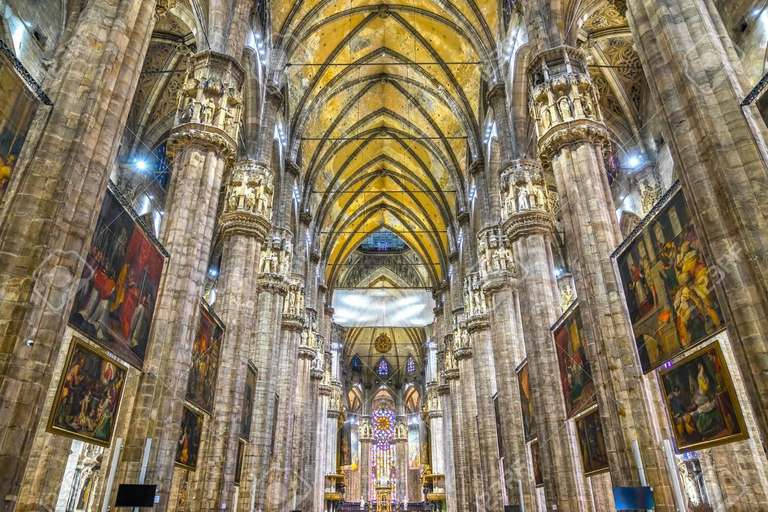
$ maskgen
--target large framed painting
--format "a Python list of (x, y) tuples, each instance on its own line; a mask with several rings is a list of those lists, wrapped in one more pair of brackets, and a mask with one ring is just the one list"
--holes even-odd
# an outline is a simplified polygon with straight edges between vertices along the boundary
[(642, 368), (646, 373), (714, 335), (726, 326), (713, 287), (713, 280), (703, 255), (702, 248), (682, 193), (677, 185), (670, 193), (669, 199), (657, 206), (638, 228), (635, 235), (623, 243), (615, 254), (616, 262), (632, 324)]
[(111, 443), (123, 393), (128, 368), (110, 357), (104, 352), (75, 337), (73, 337), (53, 403), (48, 424), (48, 431), (67, 436), (98, 445), (108, 447)]
[(556, 347), (561, 382), (567, 414), (569, 418), (596, 403), (596, 391), (593, 379), (591, 367), (586, 354), (585, 340), (581, 314), (577, 303), (569, 309), (553, 328), (553, 335)]
[(543, 474), (540, 461), (539, 445), (537, 440), (534, 440), (530, 445), (531, 453), (531, 457), (533, 469), (534, 477), (534, 482), (536, 487), (542, 487), (544, 483), (543, 478)]
[(534, 408), (532, 398), (528, 364), (526, 359), (518, 368), (517, 373), (522, 411), (522, 416), (525, 440), (528, 441), (536, 437), (535, 418)]
[(110, 189), (104, 198), (73, 305), (69, 319), (70, 325), (130, 364), (142, 369), (146, 351), (166, 254), (156, 241), (137, 220), (133, 211)]
[(420, 453), (420, 465), (431, 465), (431, 435), (430, 426), (424, 421), (419, 421), (419, 425)]
[(352, 465), (352, 433), (353, 427), (351, 421), (345, 421), (342, 425), (340, 436), (340, 466), (344, 469), (349, 469)]
[(40, 104), (39, 98), (32, 90), (29, 85), (15, 68), (23, 69), (20, 63), (7, 48), (4, 42), (0, 41), (0, 205), (2, 204), (11, 178), (16, 168), (17, 161), (30, 127), (33, 118)]
[(257, 369), (249, 362), (246, 368), (246, 375), (243, 400), (241, 412), (240, 429), (240, 438), (246, 441), (249, 441), (252, 419), (254, 395), (257, 375)]
[(419, 469), (421, 465), (421, 451), (419, 433), (419, 428), (413, 424), (408, 427), (408, 446), (409, 468), (412, 469)]
[(212, 411), (215, 397), (216, 380), (218, 372), (221, 348), (224, 331), (224, 326), (203, 301), (201, 305), (200, 318), (193, 347), (188, 380), (187, 400), (210, 415)]
[(604, 435), (598, 410), (595, 410), (577, 419), (576, 422), (580, 454), (585, 475), (589, 476), (610, 470)]
[(689, 451), (746, 439), (749, 437), (730, 375), (718, 341), (697, 351), (674, 365), (659, 372), (666, 411), (674, 434), (676, 444), (678, 451)]
[(238, 439), (238, 446), (236, 463), (234, 480), (234, 484), (239, 486), (241, 481), (242, 471), (243, 466), (246, 446), (246, 442), (242, 439)]
[(175, 461), (176, 465), (194, 471), (197, 466), (198, 457), (204, 421), (203, 415), (196, 412), (185, 404), (182, 413), (181, 429), (177, 445), (177, 449)]

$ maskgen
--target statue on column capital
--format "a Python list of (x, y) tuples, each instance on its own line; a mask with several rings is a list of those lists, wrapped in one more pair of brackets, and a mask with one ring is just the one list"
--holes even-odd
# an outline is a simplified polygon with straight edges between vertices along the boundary
[(187, 73), (183, 84), (179, 92), (175, 125), (170, 134), (168, 146), (169, 157), (191, 145), (201, 145), (212, 148), (224, 155), (230, 162), (234, 162), (237, 148), (237, 138), (243, 110), (242, 88), (246, 72), (237, 60), (228, 55), (207, 50), (188, 56), (187, 61)]
[(225, 199), (221, 224), (221, 230), (224, 235), (234, 232), (248, 232), (260, 240), (264, 240), (270, 227), (269, 221), (272, 210), (273, 182), (273, 173), (267, 167), (252, 161), (237, 162), (227, 181)]
[(510, 163), (501, 170), (502, 217), (507, 240), (512, 241), (528, 233), (535, 232), (550, 233), (554, 225), (554, 214), (557, 195), (553, 192), (551, 184), (547, 182), (542, 164), (536, 160), (526, 159), (521, 159)]
[(533, 58), (528, 70), (530, 87), (529, 106), (539, 144), (540, 153), (543, 159), (549, 159), (564, 147), (586, 141), (593, 141), (603, 143), (609, 139), (603, 116), (599, 105), (597, 88), (589, 75), (586, 55), (579, 49), (566, 46), (561, 46), (540, 53)]
[(505, 236), (498, 226), (493, 226), (480, 231), (477, 236), (478, 240), (478, 256), (480, 280), (483, 284), (484, 291), (491, 280), (506, 280), (515, 273), (515, 268), (511, 251), (508, 247), (507, 241)]

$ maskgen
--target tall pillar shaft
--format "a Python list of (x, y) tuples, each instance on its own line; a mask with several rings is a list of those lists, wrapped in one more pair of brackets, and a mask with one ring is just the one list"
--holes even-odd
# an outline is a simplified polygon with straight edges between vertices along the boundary
[(609, 139), (597, 101), (596, 89), (587, 72), (586, 59), (581, 51), (566, 46), (540, 53), (534, 58), (529, 70), (532, 85), (531, 94), (541, 157), (553, 169), (561, 202), (570, 262), (575, 274), (577, 291), (581, 306), (587, 350), (597, 390), (597, 399), (606, 439), (613, 485), (637, 485), (639, 480), (632, 453), (632, 441), (638, 440), (648, 482), (653, 487), (659, 511), (673, 507), (668, 475), (661, 452), (652, 435), (655, 429), (649, 413), (644, 387), (636, 384), (641, 379), (641, 372), (633, 357), (635, 346), (628, 317), (618, 293), (620, 289), (610, 256), (621, 240), (603, 158), (603, 144)]
[[(460, 344), (455, 353), (460, 378), (458, 389), (461, 401), (461, 418), (462, 426), (461, 431), (463, 456), (461, 462), (462, 469), (467, 482), (467, 494), (466, 498), (468, 506), (467, 510), (480, 512), (484, 510), (484, 497), (483, 479), (474, 464), (476, 460), (472, 454), (479, 454), (480, 450), (478, 430), (478, 417), (474, 369), (472, 360), (473, 354), (471, 344), (467, 341)], [(461, 336), (468, 341), (470, 335), (464, 331)]]
[[(503, 480), (508, 502), (513, 505), (520, 505), (520, 496), (518, 481), (526, 482), (528, 478), (528, 471), (522, 419), (520, 413), (520, 402), (519, 387), (516, 376), (516, 362), (521, 361), (524, 353), (522, 336), (515, 321), (517, 310), (512, 285), (514, 266), (513, 262), (507, 259), (510, 255), (500, 240), (494, 250), (502, 253), (495, 260), (505, 259), (504, 269), (492, 270), (484, 280), (484, 291), (488, 297), (492, 347), (495, 366), (499, 414), (502, 427), (501, 436), (502, 447), (500, 455), (504, 458), (504, 471)], [(533, 498), (528, 491), (528, 486), (524, 486), (525, 491), (523, 497), (526, 508), (532, 507)]]
[[(171, 132), (168, 144), (169, 155), (174, 161), (174, 172), (167, 199), (168, 204), (163, 244), (171, 255), (164, 271), (147, 358), (132, 413), (132, 428), (126, 441), (121, 464), (120, 481), (135, 481), (141, 469), (143, 447), (148, 436), (154, 439), (146, 479), (157, 483), (161, 507), (165, 507), (170, 494), (190, 358), (200, 314), (200, 305), (210, 253), (222, 180), (226, 167), (232, 164), (235, 157), (240, 89), (245, 73), (237, 61), (226, 55), (205, 51), (190, 57), (176, 120), (178, 124)], [(188, 107), (206, 104), (205, 112)], [(205, 431), (203, 443), (210, 440), (209, 431)]]
[[(213, 413), (211, 435), (200, 458), (200, 471), (203, 493), (190, 505), (205, 510), (220, 509), (223, 503), (232, 508), (228, 501), (234, 494), (234, 480), (236, 468), (242, 408), (245, 400), (246, 382), (252, 342), (257, 336), (256, 307), (259, 291), (259, 267), (262, 245), (269, 230), (271, 195), (265, 186), (272, 181), (271, 171), (252, 162), (238, 162), (230, 174), (226, 189), (226, 199), (219, 227), (223, 240), (217, 311), (227, 329), (221, 350), (216, 388), (216, 400)], [(251, 404), (254, 397), (247, 397)]]
[[(95, 2), (84, 5), (76, 26), (77, 36), (70, 32), (56, 63), (56, 76), (48, 87), (53, 106), (41, 106), (37, 115), (41, 122), (33, 123), (0, 210), (0, 379), (1, 431), (0, 495), (7, 511), (13, 510), (20, 488), (65, 328), (95, 224), (118, 149), (122, 126), (126, 120), (156, 19), (156, 1), (122, 0), (113, 2)], [(119, 19), (120, 23), (104, 26), (103, 19)], [(33, 348), (25, 346), (28, 339), (36, 341)]]
[(713, 4), (688, 0), (631, 0), (627, 3), (627, 16), (645, 75), (654, 79), (649, 81), (651, 93), (662, 114), (659, 118), (664, 129), (681, 183), (709, 264), (719, 271), (714, 286), (725, 316), (734, 351), (762, 437), (764, 451), (768, 436), (768, 324), (768, 173), (766, 163), (766, 128), (755, 105), (745, 108), (739, 106), (751, 88), (738, 55)]

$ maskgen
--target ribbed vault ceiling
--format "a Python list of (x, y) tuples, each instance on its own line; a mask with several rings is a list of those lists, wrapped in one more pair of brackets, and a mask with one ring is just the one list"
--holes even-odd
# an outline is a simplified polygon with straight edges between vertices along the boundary
[(432, 287), (445, 278), (449, 249), (456, 238), (456, 212), (465, 199), (467, 165), (481, 149), (478, 133), (482, 77), (495, 75), (491, 54), (496, 45), (494, 34), (498, 34), (498, 2), (467, 0), (447, 3), (418, 0), (395, 4), (368, 0), (337, 1), (273, 1), (271, 19), (274, 43), (287, 62), (287, 119), (292, 137), (291, 155), (301, 155), (305, 183), (303, 204), (308, 205), (315, 219), (315, 235), (323, 261), (328, 262), (326, 280), (333, 287), (350, 257), (368, 234), (384, 227), (398, 234), (419, 258)]

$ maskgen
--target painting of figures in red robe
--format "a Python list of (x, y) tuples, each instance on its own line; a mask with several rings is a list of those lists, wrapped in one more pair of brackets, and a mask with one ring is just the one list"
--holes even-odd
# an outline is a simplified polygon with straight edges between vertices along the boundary
[(636, 236), (622, 251), (616, 260), (643, 370), (648, 372), (686, 350), (704, 341), (726, 327), (714, 289), (713, 276), (704, 258), (702, 247), (682, 193), (678, 191), (655, 215), (645, 220)]
[(0, 205), (2, 204), (12, 176), (15, 171), (17, 161), (39, 103), (38, 100), (16, 70), (13, 63), (0, 51)]
[(176, 465), (194, 471), (197, 466), (197, 461), (199, 452), (204, 420), (202, 414), (198, 414), (185, 405), (183, 409), (181, 426), (181, 430), (177, 444), (177, 449), (175, 461)]
[(580, 309), (578, 305), (567, 313), (560, 323), (554, 329), (554, 336), (558, 359), (560, 374), (567, 414), (569, 418), (594, 404), (596, 399), (596, 393), (590, 364), (586, 354), (585, 340)]
[(186, 399), (210, 415), (213, 408), (221, 347), (224, 330), (223, 325), (203, 302), (195, 342), (192, 350)]
[(70, 324), (109, 351), (136, 367), (142, 368), (147, 347), (152, 320), (165, 259), (159, 247), (136, 220), (132, 212), (124, 207), (110, 189), (105, 197), (87, 256), (74, 304), (69, 319)]
[(108, 447), (111, 442), (124, 388), (127, 368), (100, 351), (73, 337), (67, 359), (52, 407), (48, 427), (50, 432), (75, 438), (86, 442)]
[(716, 342), (694, 353), (673, 366), (660, 371), (659, 375), (665, 400), (665, 406), (674, 435), (678, 451), (696, 450), (726, 443), (747, 439), (748, 435), (738, 400), (719, 343)]

